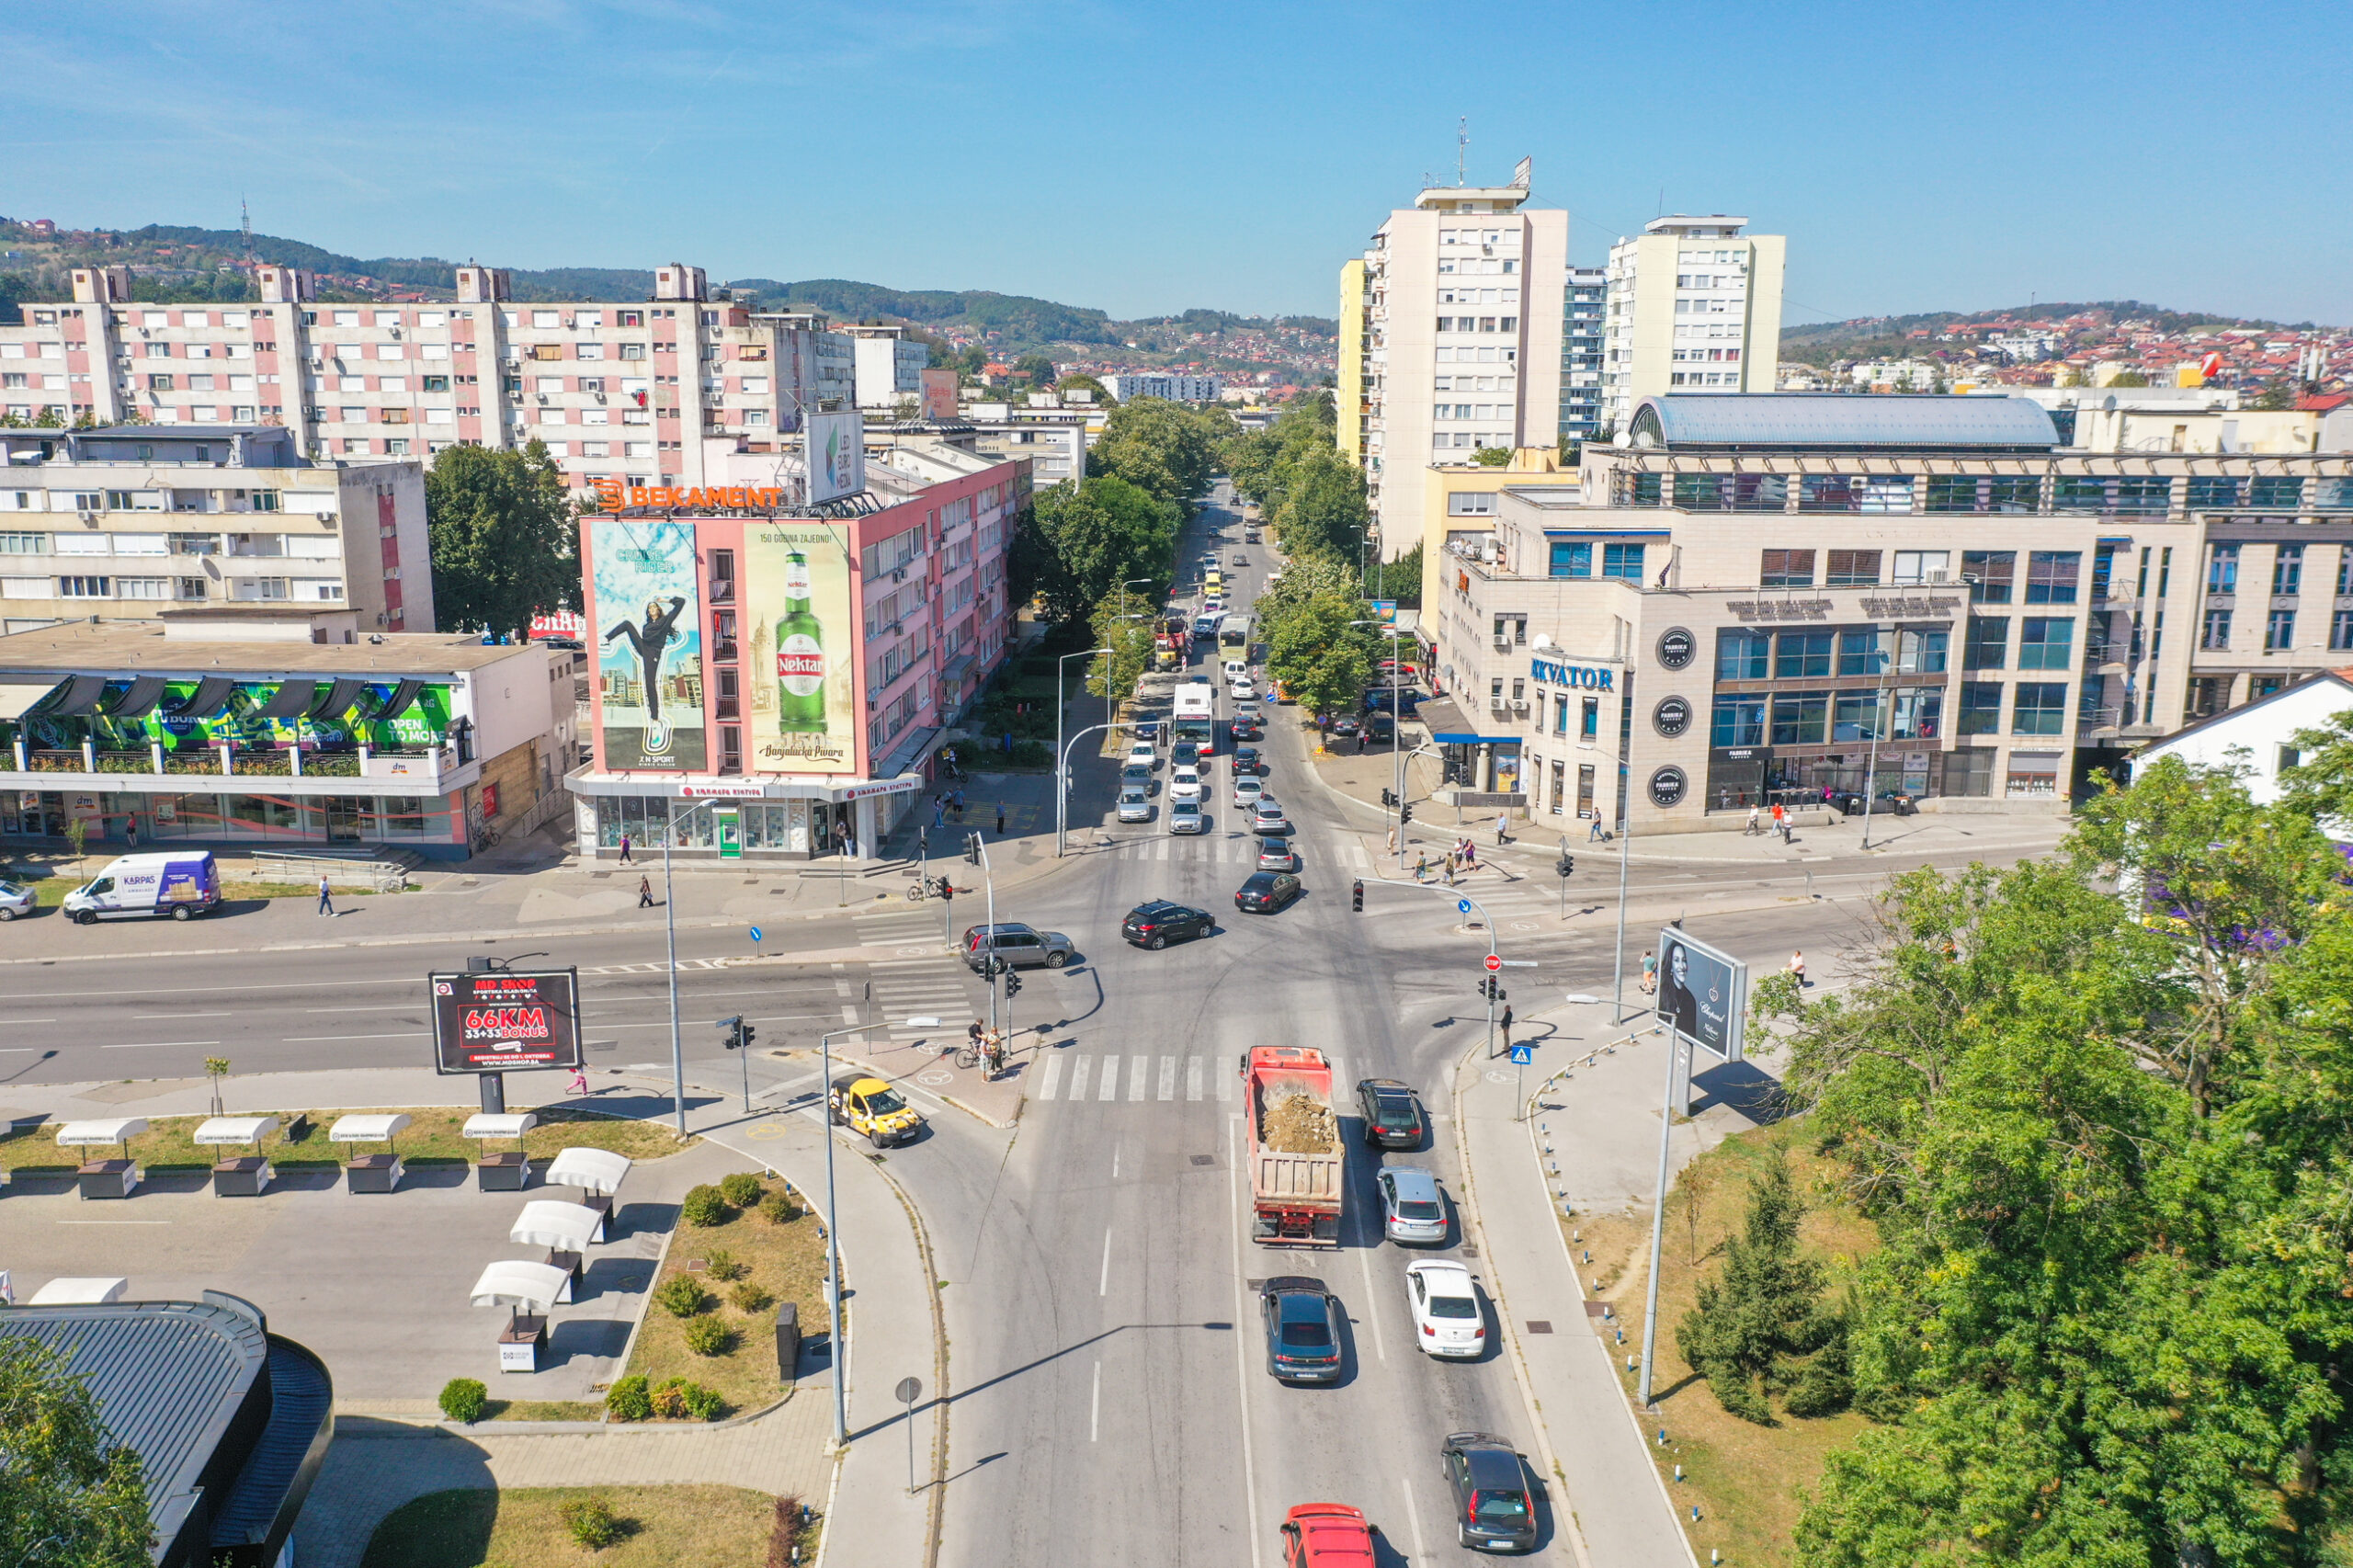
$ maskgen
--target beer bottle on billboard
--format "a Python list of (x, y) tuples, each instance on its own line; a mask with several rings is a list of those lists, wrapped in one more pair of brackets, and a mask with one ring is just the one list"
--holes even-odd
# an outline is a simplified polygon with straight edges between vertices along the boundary
[(824, 693), (825, 662), (821, 624), (810, 609), (810, 573), (806, 556), (795, 551), (786, 557), (786, 608), (776, 628), (777, 664), (779, 689), (779, 728), (781, 732), (824, 733), (827, 728)]

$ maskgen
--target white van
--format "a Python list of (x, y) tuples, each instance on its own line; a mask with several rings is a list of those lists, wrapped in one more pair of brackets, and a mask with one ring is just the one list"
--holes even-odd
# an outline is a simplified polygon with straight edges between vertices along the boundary
[(1247, 663), (1239, 657), (1224, 660), (1222, 670), (1229, 684), (1245, 682), (1249, 679)]
[(115, 858), (97, 878), (65, 895), (62, 910), (67, 917), (85, 926), (105, 919), (165, 915), (183, 921), (215, 909), (222, 899), (217, 867), (210, 851), (195, 850), (128, 855)]

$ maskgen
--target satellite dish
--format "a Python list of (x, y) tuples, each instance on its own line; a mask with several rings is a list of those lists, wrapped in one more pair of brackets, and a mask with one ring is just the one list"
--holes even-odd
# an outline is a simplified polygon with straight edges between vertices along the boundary
[(2102, 400), (2101, 408), (2106, 412), (2113, 412), (2119, 407), (2119, 399), (2115, 394), (2111, 393)]
[(1531, 647), (1540, 650), (1552, 648), (1555, 645), (1552, 639), (1546, 633), (1539, 632), (1532, 638)]
[(1632, 444), (1632, 437), (1630, 432), (1621, 430), (1614, 435), (1612, 438), (1612, 444), (1617, 448), (1622, 449), (1630, 448)]

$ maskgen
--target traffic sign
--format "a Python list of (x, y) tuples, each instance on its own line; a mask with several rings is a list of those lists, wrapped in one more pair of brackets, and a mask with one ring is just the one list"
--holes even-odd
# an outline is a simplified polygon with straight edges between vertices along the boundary
[(1524, 1044), (1515, 1044), (1510, 1049), (1510, 1059), (1515, 1065), (1528, 1065), (1533, 1062), (1533, 1048)]
[(1484, 958), (1483, 962), (1485, 968), (1490, 973), (1499, 971), (1503, 965), (1503, 961), (1498, 955), (1491, 953)]
[(1469, 915), (1472, 911), (1473, 906), (1471, 901), (1464, 899), (1458, 902), (1458, 912), (1464, 915)]
[(761, 941), (763, 935), (761, 927), (754, 926), (749, 928), (750, 938), (756, 943)]

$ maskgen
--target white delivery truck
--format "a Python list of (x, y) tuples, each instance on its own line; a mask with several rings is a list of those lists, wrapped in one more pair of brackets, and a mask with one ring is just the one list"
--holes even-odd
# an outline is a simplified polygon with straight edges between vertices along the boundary
[(182, 921), (212, 911), (222, 900), (216, 862), (210, 851), (191, 850), (128, 855), (117, 858), (95, 879), (65, 895), (62, 907), (67, 917), (85, 926), (102, 919), (167, 915)]

